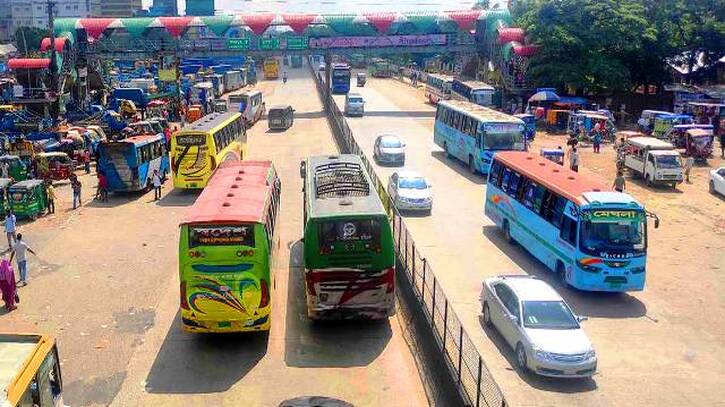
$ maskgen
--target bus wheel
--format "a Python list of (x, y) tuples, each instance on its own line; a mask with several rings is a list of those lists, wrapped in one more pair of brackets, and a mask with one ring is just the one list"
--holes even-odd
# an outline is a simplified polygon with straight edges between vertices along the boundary
[(562, 262), (561, 261), (557, 261), (556, 268), (556, 273), (563, 287), (567, 287), (568, 286), (568, 282), (566, 280), (566, 275), (564, 266)]
[(476, 171), (473, 158), (471, 155), (469, 155), (468, 160), (468, 166), (470, 173), (475, 175), (476, 173)]
[(444, 142), (443, 148), (444, 148), (445, 157), (448, 158), (452, 157), (451, 156), (449, 152), (448, 146), (447, 143), (448, 142)]
[(503, 223), (503, 230), (505, 239), (507, 243), (512, 244), (515, 242), (511, 234), (510, 229), (510, 225), (508, 220), (504, 220)]

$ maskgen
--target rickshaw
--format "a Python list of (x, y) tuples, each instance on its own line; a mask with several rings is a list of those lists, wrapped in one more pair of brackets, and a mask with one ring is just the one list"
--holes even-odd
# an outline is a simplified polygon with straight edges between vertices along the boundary
[(47, 180), (59, 181), (68, 179), (73, 172), (75, 165), (74, 163), (66, 153), (60, 152), (50, 152), (48, 153), (40, 153), (36, 155), (36, 159), (39, 178)]
[(654, 123), (654, 127), (652, 132), (652, 136), (659, 138), (663, 138), (670, 128), (676, 125), (692, 124), (693, 122), (692, 116), (688, 115), (669, 114), (667, 115), (659, 115), (655, 117)]
[(525, 134), (527, 141), (533, 141), (535, 137), (536, 131), (536, 117), (532, 114), (515, 114), (514, 116), (520, 119), (524, 122), (525, 126)]
[(690, 128), (685, 130), (676, 147), (685, 149), (684, 155), (692, 157), (697, 160), (707, 160), (711, 155), (713, 150), (714, 136), (712, 129), (694, 128)]
[(19, 157), (28, 166), (33, 160), (35, 155), (35, 151), (32, 142), (27, 140), (21, 139), (17, 139), (11, 142), (10, 141), (9, 151), (10, 155), (14, 155)]
[(9, 176), (16, 181), (22, 181), (28, 178), (28, 167), (18, 156), (12, 155), (4, 155), (0, 157), (0, 162), (7, 163), (9, 167), (8, 172)]
[(595, 125), (600, 121), (605, 123), (605, 135), (604, 139), (612, 139), (616, 133), (616, 129), (612, 121), (606, 116), (594, 113), (583, 113), (577, 112), (570, 115), (567, 129), (568, 135), (577, 136), (586, 139), (590, 139)]
[(664, 136), (665, 141), (672, 143), (676, 148), (685, 149), (686, 147), (686, 132), (691, 129), (700, 129), (704, 130), (708, 132), (714, 136), (714, 127), (709, 124), (684, 124), (682, 125), (676, 125), (670, 128)]
[(540, 156), (546, 159), (563, 166), (564, 164), (564, 153), (563, 149), (559, 148), (540, 148)]
[(566, 131), (568, 122), (569, 121), (570, 111), (569, 110), (565, 110), (549, 109), (546, 113), (546, 128), (548, 132), (553, 133), (561, 133)]
[(201, 118), (203, 115), (202, 105), (192, 105), (187, 109), (186, 118), (187, 123), (192, 123), (197, 120)]
[(357, 87), (364, 87), (366, 83), (366, 78), (367, 80), (366, 74), (362, 72), (360, 72), (356, 74)]
[(3, 216), (7, 214), (8, 206), (9, 208), (8, 194), (8, 190), (10, 186), (13, 182), (13, 180), (9, 178), (0, 178), (0, 212)]
[(47, 190), (44, 181), (37, 179), (32, 179), (19, 182), (9, 187), (8, 191), (9, 203), (9, 207), (17, 217), (22, 217), (36, 219), (43, 214), (47, 206), (48, 197), (47, 196)]

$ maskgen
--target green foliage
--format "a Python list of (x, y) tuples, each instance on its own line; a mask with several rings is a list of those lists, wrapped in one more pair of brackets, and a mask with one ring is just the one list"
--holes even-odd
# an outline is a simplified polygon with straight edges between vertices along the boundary
[(31, 53), (38, 53), (42, 39), (50, 36), (50, 31), (47, 29), (35, 27), (18, 27), (15, 33), (16, 48), (20, 54), (27, 55)]
[(668, 58), (684, 58), (702, 51), (711, 62), (725, 54), (725, 10), (720, 0), (530, 0), (516, 2), (512, 10), (517, 22), (541, 49), (532, 59), (529, 74), (540, 85), (572, 86), (577, 89), (601, 93), (611, 93), (630, 89), (641, 84), (659, 84), (666, 80), (668, 75), (665, 62)]

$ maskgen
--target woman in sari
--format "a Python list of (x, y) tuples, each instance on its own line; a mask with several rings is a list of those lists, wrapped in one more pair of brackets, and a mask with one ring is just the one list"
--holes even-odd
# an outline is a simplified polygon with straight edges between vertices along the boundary
[(16, 309), (15, 303), (16, 297), (16, 282), (14, 272), (10, 262), (5, 256), (0, 262), (0, 290), (2, 294), (2, 298), (5, 304), (5, 309), (9, 312)]

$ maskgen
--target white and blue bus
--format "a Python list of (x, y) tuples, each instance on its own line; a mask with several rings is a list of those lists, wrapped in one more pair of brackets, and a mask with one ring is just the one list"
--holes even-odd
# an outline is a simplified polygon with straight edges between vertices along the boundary
[(498, 151), (512, 150), (521, 151), (526, 150), (525, 137), (525, 125), (523, 121), (513, 116), (509, 115), (468, 102), (460, 101), (442, 101), (438, 105), (434, 129), (434, 143), (444, 149), (447, 157), (454, 157), (466, 163), (472, 173), (479, 172), (483, 174), (487, 173), (494, 153)]
[(485, 214), (500, 228), (509, 243), (517, 242), (551, 270), (555, 272), (564, 284), (581, 290), (618, 292), (643, 290), (646, 276), (647, 232), (647, 217), (653, 217), (656, 229), (660, 220), (627, 194), (609, 191), (605, 184), (581, 173), (577, 173), (529, 152), (502, 152), (495, 155), (488, 178), (485, 203)]
[(163, 135), (154, 135), (152, 136), (136, 136), (117, 141), (104, 141), (99, 145), (98, 156), (98, 171), (105, 175), (108, 185), (108, 192), (124, 191), (122, 192), (139, 191), (152, 188), (152, 179), (154, 170), (158, 170), (164, 180), (171, 169), (166, 142)]
[(466, 81), (459, 79), (454, 79), (451, 87), (453, 99), (467, 101), (485, 107), (494, 107), (494, 95), (496, 92), (494, 87), (483, 82), (475, 81)]
[(333, 63), (331, 66), (332, 73), (331, 71), (331, 89), (332, 93), (337, 94), (346, 94), (350, 91), (351, 74), (351, 70), (349, 65), (344, 63)]

